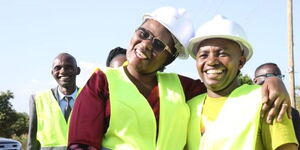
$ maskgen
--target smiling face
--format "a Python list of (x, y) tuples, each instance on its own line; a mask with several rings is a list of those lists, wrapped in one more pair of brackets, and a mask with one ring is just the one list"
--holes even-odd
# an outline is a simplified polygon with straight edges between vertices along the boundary
[[(127, 50), (127, 55), (128, 67), (127, 67), (130, 72), (136, 72), (140, 74), (152, 74), (154, 73), (160, 68), (164, 65), (171, 55), (167, 50), (160, 51), (153, 46), (153, 38), (157, 39), (155, 40), (159, 40), (164, 44), (165, 44), (170, 48), (172, 49), (174, 47), (174, 43), (172, 39), (171, 34), (165, 27), (155, 20), (149, 19), (142, 24), (140, 29), (142, 28), (143, 30), (137, 30), (131, 40), (129, 46)], [(153, 35), (152, 39), (143, 39), (140, 37), (149, 33), (152, 37)], [(142, 35), (139, 34), (142, 32)]]
[(208, 92), (216, 93), (223, 96), (228, 94), (234, 89), (239, 86), (237, 75), (239, 71), (243, 66), (246, 60), (244, 56), (242, 56), (240, 46), (236, 42), (225, 39), (215, 38), (213, 39), (209, 39), (202, 41), (199, 47), (197, 52), (196, 50), (196, 64), (199, 76), (202, 79), (208, 90)]
[(51, 73), (54, 79), (56, 80), (60, 87), (67, 89), (75, 89), (76, 87), (76, 76), (79, 75), (80, 71), (80, 69), (77, 65), (76, 61), (74, 57), (66, 53), (62, 53), (55, 58), (53, 62)]

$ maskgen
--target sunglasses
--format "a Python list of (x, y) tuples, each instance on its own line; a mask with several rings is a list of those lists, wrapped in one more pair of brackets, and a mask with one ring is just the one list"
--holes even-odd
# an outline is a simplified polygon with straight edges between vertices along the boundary
[(142, 27), (140, 27), (136, 29), (135, 32), (138, 37), (143, 40), (150, 40), (153, 48), (154, 50), (155, 51), (160, 53), (164, 51), (165, 50), (171, 54), (172, 56), (172, 52), (168, 45), (163, 42), (159, 39), (153, 36), (150, 31), (149, 31)]

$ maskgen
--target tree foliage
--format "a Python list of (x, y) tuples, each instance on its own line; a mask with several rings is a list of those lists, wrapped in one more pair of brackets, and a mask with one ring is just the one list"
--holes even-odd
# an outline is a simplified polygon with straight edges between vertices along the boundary
[(247, 74), (245, 75), (244, 76), (241, 72), (238, 77), (241, 84), (246, 84), (253, 85), (254, 84), (252, 80)]
[(27, 133), (28, 131), (29, 126), (28, 123), (28, 119), (29, 117), (27, 113), (16, 113), (16, 119), (15, 123), (11, 126), (12, 131), (13, 129), (14, 134), (17, 134), (15, 135), (20, 136)]
[(9, 138), (13, 136), (11, 135), (15, 135), (19, 136), (23, 134), (26, 134), (28, 130), (28, 115), (25, 113), (19, 113), (14, 110), (9, 100), (13, 98), (14, 98), (13, 94), (12, 92), (8, 90), (7, 92), (0, 92), (0, 137), (7, 137)]

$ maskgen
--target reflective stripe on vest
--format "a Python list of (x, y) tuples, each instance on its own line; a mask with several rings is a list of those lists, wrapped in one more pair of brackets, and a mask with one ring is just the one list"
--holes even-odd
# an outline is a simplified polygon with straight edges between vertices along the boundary
[(260, 86), (254, 85), (242, 85), (231, 93), (225, 103), (217, 118), (207, 132), (206, 130), (202, 138), (200, 126), (202, 109), (203, 103), (206, 98), (207, 94), (202, 94), (194, 98), (188, 102), (190, 107), (191, 115), (188, 131), (188, 150), (219, 150), (246, 149), (250, 150), (255, 149), (256, 142), (260, 118), (260, 112), (262, 104), (262, 98), (261, 93)]
[[(157, 73), (160, 98), (159, 136), (156, 135), (157, 130), (155, 117), (152, 109), (147, 100), (139, 91), (126, 75), (122, 68), (117, 69), (108, 69), (105, 71), (108, 81), (110, 97), (111, 116), (110, 117), (109, 127), (102, 143), (103, 147), (116, 150), (181, 150), (185, 147), (187, 132), (187, 128), (189, 117), (189, 109), (185, 101), (185, 96), (179, 79), (176, 74)], [(156, 137), (158, 138), (156, 142)]]
[[(42, 148), (40, 149), (53, 149), (53, 147), (57, 147), (57, 149), (66, 149), (67, 141), (68, 130), (68, 126), (64, 118), (64, 116), (58, 103), (51, 90), (46, 90), (48, 91), (39, 92), (36, 94), (35, 99), (37, 118), (37, 139), (40, 143)], [(79, 89), (77, 94), (82, 90), (80, 89)]]

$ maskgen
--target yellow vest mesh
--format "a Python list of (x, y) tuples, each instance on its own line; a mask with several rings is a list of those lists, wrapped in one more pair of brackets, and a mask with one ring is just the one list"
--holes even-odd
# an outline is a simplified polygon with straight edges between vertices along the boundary
[[(42, 148), (43, 147), (56, 147), (67, 146), (68, 127), (69, 127), (64, 118), (64, 116), (58, 103), (51, 90), (46, 90), (48, 91), (39, 92), (36, 94), (35, 99), (37, 118), (37, 139), (40, 143)], [(80, 94), (81, 89), (80, 87), (76, 95)], [(70, 117), (71, 119), (71, 113), (70, 115), (69, 119)]]
[(191, 115), (188, 132), (188, 150), (220, 150), (247, 149), (251, 150), (255, 149), (256, 140), (258, 131), (260, 116), (260, 112), (262, 103), (261, 98), (261, 91), (259, 86), (253, 85), (242, 85), (231, 93), (225, 103), (217, 118), (211, 127), (201, 137), (200, 125), (203, 102), (208, 94), (202, 94), (194, 98), (188, 102), (190, 107)]
[(189, 115), (189, 110), (185, 100), (185, 96), (179, 79), (176, 74), (157, 73), (160, 98), (160, 110), (158, 135), (156, 135), (157, 129), (155, 117), (153, 111), (146, 98), (142, 95), (131, 81), (127, 77), (122, 68), (117, 69), (107, 69), (105, 73), (107, 77), (109, 85), (110, 99), (111, 113), (109, 127), (102, 142), (103, 147), (118, 150), (182, 150), (186, 142), (186, 138)]

